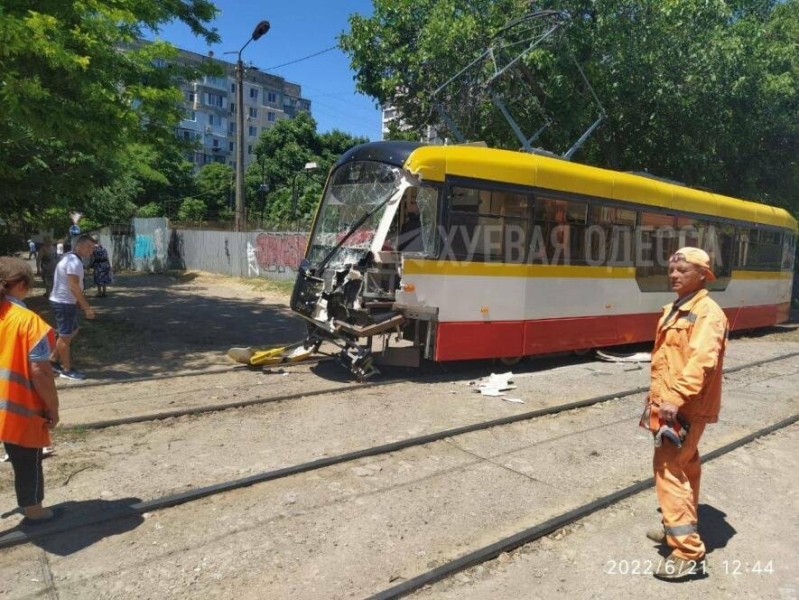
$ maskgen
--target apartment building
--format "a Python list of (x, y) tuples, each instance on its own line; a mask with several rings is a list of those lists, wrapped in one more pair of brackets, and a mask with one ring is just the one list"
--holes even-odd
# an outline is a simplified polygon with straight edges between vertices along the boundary
[(216, 59), (211, 52), (208, 56), (180, 50), (179, 60), (187, 64), (197, 64), (212, 61), (224, 68), (224, 75), (217, 77), (206, 76), (201, 80), (184, 83), (181, 87), (187, 116), (179, 125), (177, 134), (185, 139), (198, 141), (201, 147), (194, 153), (193, 160), (196, 169), (211, 162), (218, 162), (235, 167), (236, 123), (236, 111), (244, 110), (244, 150), (245, 168), (255, 157), (254, 148), (260, 133), (282, 119), (292, 118), (300, 112), (311, 112), (311, 101), (302, 97), (301, 86), (287, 81), (281, 77), (263, 72), (256, 67), (245, 64), (243, 97), (244, 103), (242, 107), (236, 105), (236, 90), (235, 63)]
[(386, 140), (388, 136), (390, 123), (395, 121), (399, 121), (398, 125), (402, 130), (406, 127), (403, 121), (399, 118), (397, 109), (392, 104), (386, 104), (381, 107), (381, 120), (382, 124), (381, 131), (383, 140)]
[[(398, 110), (393, 104), (386, 104), (381, 106), (382, 118), (382, 139), (387, 140), (390, 132), (390, 123), (395, 122), (400, 131), (406, 131), (410, 129), (410, 126), (406, 124)], [(435, 126), (429, 125), (425, 127), (424, 132), (419, 139), (421, 142), (433, 144), (444, 144), (445, 140), (440, 137)]]

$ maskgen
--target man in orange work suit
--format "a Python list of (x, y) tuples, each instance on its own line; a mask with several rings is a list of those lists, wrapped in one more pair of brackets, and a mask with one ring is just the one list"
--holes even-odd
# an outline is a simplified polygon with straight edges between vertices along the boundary
[(705, 289), (706, 282), (715, 280), (707, 253), (699, 248), (683, 247), (669, 258), (668, 273), (671, 288), (679, 296), (674, 303), (666, 306), (657, 327), (651, 365), (651, 384), (648, 400), (651, 410), (665, 423), (681, 423), (688, 429), (681, 445), (665, 438), (655, 449), (653, 461), (655, 486), (662, 515), (662, 528), (647, 532), (647, 537), (660, 543), (667, 543), (672, 549), (671, 555), (659, 564), (654, 575), (662, 579), (677, 580), (705, 573), (705, 547), (697, 531), (697, 514), (701, 473), (698, 443), (707, 423), (717, 422), (720, 409), (723, 359), (728, 331), (728, 321), (722, 310)]

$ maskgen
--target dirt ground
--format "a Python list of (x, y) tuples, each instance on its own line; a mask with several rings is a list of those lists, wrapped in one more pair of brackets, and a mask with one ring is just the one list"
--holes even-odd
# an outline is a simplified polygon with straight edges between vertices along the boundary
[[(249, 285), (240, 280), (197, 273), (171, 275), (116, 275), (116, 286), (111, 286), (107, 297), (96, 298), (92, 289), (87, 290), (87, 297), (99, 315), (95, 321), (83, 320), (76, 344), (76, 365), (93, 380), (120, 380), (140, 376), (172, 375), (204, 369), (231, 366), (223, 354), (229, 346), (289, 342), (302, 339), (304, 332), (303, 324), (292, 315), (287, 306), (288, 287), (259, 280)], [(38, 289), (27, 301), (29, 307), (51, 320), (47, 303)]]
[[(444, 429), (646, 385), (649, 366), (569, 358), (534, 361), (514, 368), (519, 404), (473, 394), (469, 381), (508, 368), (486, 362), (442, 371), (437, 378), (386, 385), (356, 385), (344, 370), (331, 362), (263, 370), (237, 366), (224, 356), (229, 345), (280, 345), (301, 339), (305, 328), (287, 309), (287, 288), (189, 272), (179, 276), (122, 274), (106, 298), (89, 298), (99, 314), (76, 339), (75, 365), (89, 376), (86, 382), (58, 381), (64, 427), (56, 435), (56, 454), (46, 461), (47, 501), (80, 515)], [(40, 543), (0, 551), (0, 598), (362, 598), (461, 554), (648, 476), (650, 445), (635, 431), (640, 396), (583, 411), (485, 432), (252, 487), (104, 526), (84, 529)], [(713, 562), (724, 574), (689, 590), (709, 598), (798, 598), (799, 582), (794, 544), (797, 534), (797, 425), (707, 466), (706, 522), (720, 526)], [(609, 572), (623, 561), (658, 559), (638, 533), (652, 523), (653, 491), (648, 491), (560, 533), (422, 591), (420, 597), (473, 598), (604, 598), (671, 597), (675, 591)], [(726, 376), (724, 419), (706, 435), (706, 451), (798, 412), (799, 358), (795, 357)], [(799, 332), (780, 328), (731, 341), (727, 367), (799, 351)], [(204, 405), (284, 396), (299, 394), (288, 401), (93, 431), (79, 426), (102, 420)], [(0, 484), (4, 531), (16, 524), (10, 472), (4, 472)], [(50, 318), (43, 298), (33, 296), (28, 305)], [(762, 571), (770, 560), (776, 573)]]

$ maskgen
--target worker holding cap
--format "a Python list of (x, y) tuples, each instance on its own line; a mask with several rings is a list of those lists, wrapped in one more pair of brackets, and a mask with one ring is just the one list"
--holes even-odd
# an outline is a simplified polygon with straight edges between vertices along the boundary
[(680, 579), (704, 573), (705, 547), (697, 531), (697, 514), (700, 483), (700, 466), (698, 443), (706, 424), (717, 422), (720, 409), (723, 359), (728, 331), (728, 320), (719, 305), (709, 297), (705, 282), (715, 280), (708, 254), (699, 248), (683, 247), (669, 258), (668, 275), (671, 287), (678, 297), (675, 302), (666, 306), (658, 323), (651, 363), (651, 383), (647, 407), (665, 422), (679, 422), (688, 429), (681, 446), (667, 441), (655, 447), (653, 463), (656, 492), (662, 515), (662, 528), (647, 532), (647, 537), (660, 543), (667, 543), (672, 549), (671, 555), (658, 565), (655, 576), (664, 579)]

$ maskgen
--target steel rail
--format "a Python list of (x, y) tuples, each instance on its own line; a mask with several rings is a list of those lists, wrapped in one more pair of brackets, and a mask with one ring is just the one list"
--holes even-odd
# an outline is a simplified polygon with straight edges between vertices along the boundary
[[(378, 593), (368, 597), (367, 600), (391, 600), (405, 596), (424, 587), (471, 567), (495, 558), (504, 552), (508, 552), (546, 536), (597, 511), (610, 506), (654, 486), (654, 477), (637, 482), (627, 487), (602, 497), (534, 526), (502, 539)], [(775, 424), (752, 433), (702, 456), (702, 463), (718, 458), (759, 438), (785, 428), (799, 421), (799, 413)]]
[[(274, 396), (263, 396), (252, 399), (229, 403), (222, 403), (183, 409), (178, 409), (136, 416), (63, 426), (61, 431), (80, 430), (98, 430), (123, 425), (127, 425), (214, 412), (285, 401), (308, 397), (339, 393), (392, 385), (409, 379), (397, 377), (382, 380), (321, 389)], [(738, 366), (725, 368), (722, 373), (727, 374), (798, 356), (799, 352), (792, 352)], [(647, 385), (633, 389), (624, 390), (611, 394), (600, 396), (600, 400), (591, 403), (603, 402), (614, 397), (623, 397), (649, 390)], [(583, 404), (579, 402), (571, 408), (581, 408)], [(416, 381), (425, 379), (421, 377), (412, 379)], [(439, 373), (430, 378), (442, 377)], [(521, 421), (525, 419), (524, 414), (519, 416)], [(591, 402), (591, 398), (580, 402)]]
[[(37, 526), (36, 530), (24, 529), (12, 530), (0, 536), (0, 548), (26, 543), (35, 539), (90, 525), (95, 525), (122, 518), (139, 516), (145, 513), (195, 501), (207, 497), (278, 479), (361, 459), (431, 443), (464, 434), (586, 407), (646, 391), (649, 386), (597, 396), (583, 400), (449, 429), (311, 461), (260, 473), (243, 478), (232, 480), (133, 504), (128, 507), (119, 508), (78, 520), (60, 520), (50, 525)], [(742, 370), (799, 354), (795, 353), (788, 354), (730, 368), (727, 373)], [(363, 390), (364, 385), (353, 386)], [(756, 433), (756, 438), (766, 433)], [(799, 416), (793, 416), (794, 422)]]

